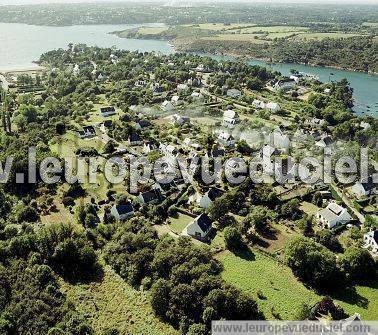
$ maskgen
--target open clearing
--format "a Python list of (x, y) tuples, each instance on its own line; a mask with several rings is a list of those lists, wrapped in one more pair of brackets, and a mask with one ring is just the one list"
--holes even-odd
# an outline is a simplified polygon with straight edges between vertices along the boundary
[(178, 213), (178, 217), (177, 218), (171, 217), (169, 219), (170, 223), (169, 224), (170, 229), (177, 234), (181, 234), (184, 228), (192, 221), (193, 221), (193, 218), (187, 215), (180, 213)]
[(255, 27), (251, 27), (240, 29), (240, 33), (244, 34), (247, 33), (280, 33), (297, 32), (301, 32), (309, 30), (310, 29), (306, 27), (288, 26), (253, 26)]
[(156, 35), (161, 33), (167, 30), (168, 28), (167, 26), (164, 26), (160, 27), (142, 27), (138, 29), (138, 33), (142, 35)]
[(219, 23), (203, 23), (205, 24), (191, 25), (182, 25), (186, 27), (191, 27), (199, 29), (210, 30), (218, 31), (223, 30), (229, 30), (238, 29), (242, 28), (255, 26), (254, 24), (250, 23), (246, 23), (242, 24), (238, 23), (229, 24)]
[(135, 290), (126, 283), (107, 266), (104, 269), (104, 275), (100, 281), (87, 284), (80, 284), (72, 285), (62, 281), (61, 280), (62, 290), (80, 313), (85, 316), (94, 329), (95, 334), (103, 334), (106, 329), (117, 329), (120, 334), (160, 335), (163, 334), (170, 335), (179, 334), (173, 328), (159, 321), (155, 316), (149, 301), (148, 293)]
[(243, 41), (252, 42), (256, 44), (264, 44), (268, 43), (267, 41), (259, 39), (256, 38), (261, 37), (261, 35), (255, 34), (223, 34), (219, 35), (206, 37), (201, 38), (207, 40), (228, 41)]
[[(232, 284), (253, 296), (257, 301), (261, 309), (267, 318), (273, 318), (272, 312), (277, 316), (283, 319), (293, 319), (297, 314), (303, 302), (311, 306), (322, 298), (317, 293), (307, 288), (300, 282), (295, 277), (287, 266), (259, 252), (254, 250), (252, 254), (242, 258), (235, 255), (228, 251), (218, 254), (217, 258), (222, 262), (224, 269), (222, 276), (226, 282)], [(373, 320), (378, 318), (378, 303), (377, 282), (369, 287), (363, 286), (356, 286), (355, 289), (349, 290), (344, 289), (341, 293), (332, 296), (349, 314), (360, 313), (363, 319), (368, 320)], [(266, 298), (258, 299), (257, 292)]]

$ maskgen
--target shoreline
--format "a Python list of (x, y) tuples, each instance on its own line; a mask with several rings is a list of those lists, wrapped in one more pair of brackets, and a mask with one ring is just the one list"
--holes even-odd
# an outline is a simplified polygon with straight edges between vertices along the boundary
[[(245, 57), (252, 60), (260, 61), (273, 64), (288, 64), (308, 66), (321, 68), (325, 68), (338, 70), (343, 71), (347, 71), (374, 76), (378, 76), (378, 72), (364, 71), (354, 70), (356, 69), (343, 68), (339, 66), (324, 65), (320, 65), (309, 63), (291, 63), (276, 61), (272, 62), (268, 59), (260, 58), (255, 57), (251, 55), (232, 52), (219, 53), (219, 52), (214, 53), (210, 52), (189, 51), (183, 50), (177, 50), (177, 47), (175, 45), (174, 40), (166, 40), (175, 52), (200, 53), (212, 55), (217, 56), (227, 56), (237, 58), (241, 58)], [(144, 39), (139, 39), (142, 40)]]

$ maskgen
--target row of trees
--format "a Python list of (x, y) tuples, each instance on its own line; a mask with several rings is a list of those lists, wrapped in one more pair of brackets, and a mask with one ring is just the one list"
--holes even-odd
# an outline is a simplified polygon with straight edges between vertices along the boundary
[(322, 245), (309, 238), (303, 237), (298, 237), (290, 242), (287, 246), (285, 252), (285, 261), (292, 269), (295, 275), (308, 284), (318, 289), (323, 289), (340, 288), (341, 285), (360, 283), (364, 281), (374, 279), (376, 275), (376, 265), (374, 260), (366, 249), (354, 247), (348, 248), (339, 258), (331, 251)]

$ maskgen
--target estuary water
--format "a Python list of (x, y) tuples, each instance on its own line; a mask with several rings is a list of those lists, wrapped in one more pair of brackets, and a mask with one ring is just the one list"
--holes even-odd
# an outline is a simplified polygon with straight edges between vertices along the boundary
[[(108, 33), (110, 32), (124, 30), (138, 25), (86, 25), (57, 27), (7, 23), (0, 23), (0, 71), (31, 68), (36, 67), (33, 61), (37, 60), (42, 53), (57, 48), (64, 48), (70, 43), (84, 43), (88, 45), (95, 45), (101, 47), (110, 47), (114, 46), (120, 49), (146, 51), (156, 51), (166, 54), (174, 52), (173, 48), (166, 41), (152, 40), (124, 39)], [(378, 118), (378, 76), (369, 74), (322, 67), (317, 67), (294, 64), (270, 64), (257, 60), (249, 60), (250, 64), (264, 66), (280, 72), (285, 75), (289, 75), (292, 69), (318, 76), (321, 81), (325, 82), (347, 78), (354, 90), (355, 105), (354, 110), (358, 115), (372, 115)], [(211, 56), (217, 59), (223, 59), (231, 57)], [(159, 24), (143, 24), (151, 26), (159, 26)]]

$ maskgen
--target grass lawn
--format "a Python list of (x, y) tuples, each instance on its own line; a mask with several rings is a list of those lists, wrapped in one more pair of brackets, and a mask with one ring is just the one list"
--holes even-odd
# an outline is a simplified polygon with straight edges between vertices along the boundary
[(242, 29), (241, 28), (241, 33), (254, 33), (258, 32), (275, 33), (299, 32), (307, 31), (310, 28), (305, 27), (289, 26), (253, 26), (255, 27), (250, 27)]
[(254, 24), (248, 23), (241, 24), (237, 23), (232, 24), (216, 23), (202, 23), (204, 24), (192, 25), (183, 25), (186, 27), (191, 27), (199, 29), (210, 30), (218, 31), (223, 30), (228, 30), (237, 29), (241, 28), (254, 26)]
[(170, 223), (169, 224), (170, 229), (174, 232), (178, 234), (181, 234), (184, 228), (192, 221), (193, 221), (193, 218), (187, 215), (180, 213), (178, 213), (178, 217), (177, 218), (171, 217), (169, 219)]
[(138, 33), (142, 35), (156, 35), (162, 33), (162, 32), (167, 30), (169, 28), (166, 26), (162, 26), (164, 27), (143, 27), (139, 28)]
[[(302, 303), (313, 305), (322, 298), (317, 293), (307, 288), (300, 282), (295, 277), (289, 268), (269, 257), (262, 254), (257, 251), (253, 251), (253, 255), (247, 259), (240, 258), (228, 251), (218, 254), (217, 258), (222, 262), (224, 269), (222, 276), (226, 282), (232, 284), (253, 296), (257, 301), (261, 309), (267, 318), (273, 318), (272, 311), (279, 314), (282, 319), (293, 319), (296, 315)], [(349, 314), (360, 313), (363, 319), (370, 320), (378, 319), (378, 298), (377, 283), (371, 287), (363, 286), (356, 286), (354, 290), (349, 291), (342, 289), (339, 293), (332, 296)], [(257, 292), (260, 291), (267, 299), (261, 299), (257, 298)]]
[(202, 39), (207, 40), (228, 41), (243, 41), (252, 42), (256, 44), (264, 44), (269, 43), (268, 41), (259, 39), (255, 39), (260, 35), (254, 34), (221, 34), (219, 35), (207, 37), (203, 37)]
[(305, 32), (300, 32), (292, 31), (290, 32), (277, 32), (269, 33), (267, 37), (269, 39), (280, 38), (284, 38), (289, 37), (295, 34), (302, 33), (307, 33)]
[(62, 290), (78, 311), (83, 314), (94, 329), (95, 334), (103, 334), (106, 329), (113, 328), (117, 329), (120, 334), (160, 335), (163, 334), (169, 335), (178, 334), (172, 327), (161, 322), (154, 314), (149, 301), (148, 293), (135, 290), (126, 283), (108, 267), (104, 267), (104, 277), (100, 281), (87, 284), (76, 284), (74, 285), (61, 281)]
[[(251, 260), (241, 258), (227, 251), (219, 255), (219, 260), (223, 263), (224, 269), (222, 276), (226, 282), (232, 284), (253, 296), (257, 300), (260, 307), (266, 317), (270, 319), (273, 318), (272, 311), (279, 314), (281, 318), (289, 320), (294, 318), (303, 302), (313, 306), (319, 299), (315, 292), (309, 290), (295, 278), (290, 269), (282, 264), (256, 251), (255, 250)], [(256, 297), (259, 290), (266, 299), (260, 299)]]
[(300, 210), (301, 210), (306, 214), (310, 216), (314, 215), (321, 209), (314, 204), (304, 201), (300, 204)]

